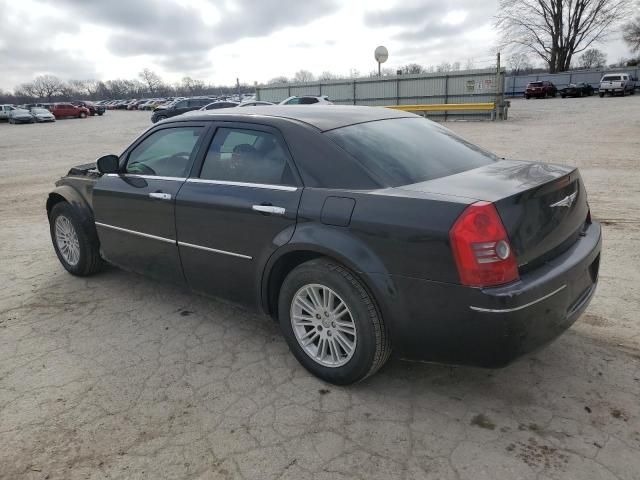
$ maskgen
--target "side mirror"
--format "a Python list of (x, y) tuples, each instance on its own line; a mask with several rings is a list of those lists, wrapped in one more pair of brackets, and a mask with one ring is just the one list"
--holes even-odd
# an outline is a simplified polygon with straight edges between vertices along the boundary
[(117, 173), (119, 169), (119, 157), (115, 155), (105, 155), (107, 156), (100, 157), (97, 161), (97, 168), (99, 172), (104, 174), (111, 173)]

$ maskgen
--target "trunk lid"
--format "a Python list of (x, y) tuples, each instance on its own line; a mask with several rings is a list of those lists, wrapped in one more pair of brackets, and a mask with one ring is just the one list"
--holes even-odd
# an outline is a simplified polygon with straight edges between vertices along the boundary
[(579, 172), (575, 167), (571, 167), (531, 162), (503, 160), (489, 165), (446, 177), (401, 187), (402, 189), (468, 198), (470, 202), (483, 200), (494, 203), (506, 229), (521, 271), (525, 271), (561, 253), (577, 241), (586, 221), (588, 210), (587, 197)]

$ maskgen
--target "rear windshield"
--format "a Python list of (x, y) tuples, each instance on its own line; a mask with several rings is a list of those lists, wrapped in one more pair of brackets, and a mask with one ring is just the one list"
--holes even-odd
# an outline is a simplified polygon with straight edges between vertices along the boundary
[(359, 161), (365, 168), (390, 186), (398, 186), (411, 184), (447, 176), (489, 164), (497, 160), (496, 156), (483, 150), (459, 137), (451, 131), (436, 123), (417, 117), (385, 120), (357, 124), (329, 131), (325, 134)]
[(528, 84), (530, 85), (528, 86), (534, 87), (538, 87), (543, 86), (543, 83), (541, 82), (533, 82)]
[(603, 77), (602, 81), (617, 81), (621, 80), (621, 76), (607, 76)]

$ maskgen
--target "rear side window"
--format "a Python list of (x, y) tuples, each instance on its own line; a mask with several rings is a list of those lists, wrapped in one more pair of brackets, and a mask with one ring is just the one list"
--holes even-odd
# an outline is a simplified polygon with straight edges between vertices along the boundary
[(433, 122), (420, 118), (403, 118), (399, 119), (382, 120), (343, 127), (327, 132), (328, 136), (355, 158), (366, 168), (391, 186), (399, 186), (421, 182), (451, 175), (489, 164), (497, 160), (496, 156), (462, 139), (449, 130)]
[(228, 128), (219, 128), (216, 132), (208, 151), (199, 178), (211, 180), (278, 185), (295, 185), (295, 181), (287, 162), (287, 154), (283, 144), (276, 136), (271, 133), (255, 130)]
[(621, 80), (621, 77), (619, 76), (606, 76), (604, 77), (603, 77), (602, 81), (617, 81)]
[(316, 98), (310, 97), (302, 97), (299, 103), (302, 104), (314, 104), (319, 102), (320, 101)]

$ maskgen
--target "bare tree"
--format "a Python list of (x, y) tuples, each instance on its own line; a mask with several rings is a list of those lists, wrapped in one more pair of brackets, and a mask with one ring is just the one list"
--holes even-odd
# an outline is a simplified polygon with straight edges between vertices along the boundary
[(46, 98), (50, 103), (53, 96), (59, 93), (64, 85), (62, 81), (58, 77), (51, 75), (43, 75), (35, 78), (33, 82), (22, 84), (20, 88), (23, 92), (27, 93), (29, 96), (37, 98)]
[(448, 62), (443, 62), (436, 67), (436, 72), (440, 73), (444, 72), (448, 72), (451, 71), (452, 67), (450, 63)]
[(516, 52), (508, 57), (507, 62), (511, 74), (516, 75), (524, 74), (528, 73), (532, 70), (533, 66), (529, 59), (529, 55), (523, 52)]
[(289, 79), (285, 76), (278, 76), (271, 79), (266, 83), (269, 84), (278, 84), (289, 83)]
[(630, 47), (633, 52), (637, 52), (640, 51), (640, 15), (632, 21), (624, 25), (623, 30), (623, 38)]
[(461, 65), (459, 61), (455, 61), (451, 66), (451, 70), (454, 71), (459, 71), (461, 69)]
[(594, 42), (605, 40), (615, 24), (622, 20), (629, 10), (631, 0), (500, 0), (498, 14), (496, 18), (496, 26), (502, 33), (501, 47), (508, 47), (535, 53), (547, 64), (551, 73), (569, 70), (573, 56), (585, 50)]
[(337, 75), (334, 74), (330, 71), (324, 71), (318, 76), (318, 80), (323, 81), (333, 80), (337, 78)]
[(475, 61), (473, 58), (470, 58), (466, 60), (465, 65), (465, 70), (472, 70), (476, 68)]
[(140, 72), (139, 72), (138, 76), (146, 86), (148, 90), (152, 95), (156, 93), (162, 86), (162, 80), (159, 75), (147, 68), (146, 68)]
[(294, 74), (294, 76), (293, 80), (296, 82), (309, 82), (314, 81), (314, 77), (313, 73), (307, 70), (301, 69)]
[(579, 66), (584, 69), (601, 68), (606, 65), (606, 54), (600, 50), (595, 48), (593, 48), (585, 51), (579, 58)]
[(199, 95), (203, 93), (205, 85), (203, 81), (196, 80), (188, 76), (184, 76), (182, 80), (180, 87), (183, 90), (189, 95)]
[(419, 74), (424, 72), (424, 68), (420, 65), (416, 63), (410, 63), (406, 65), (405, 65), (399, 68), (401, 69), (403, 74)]

